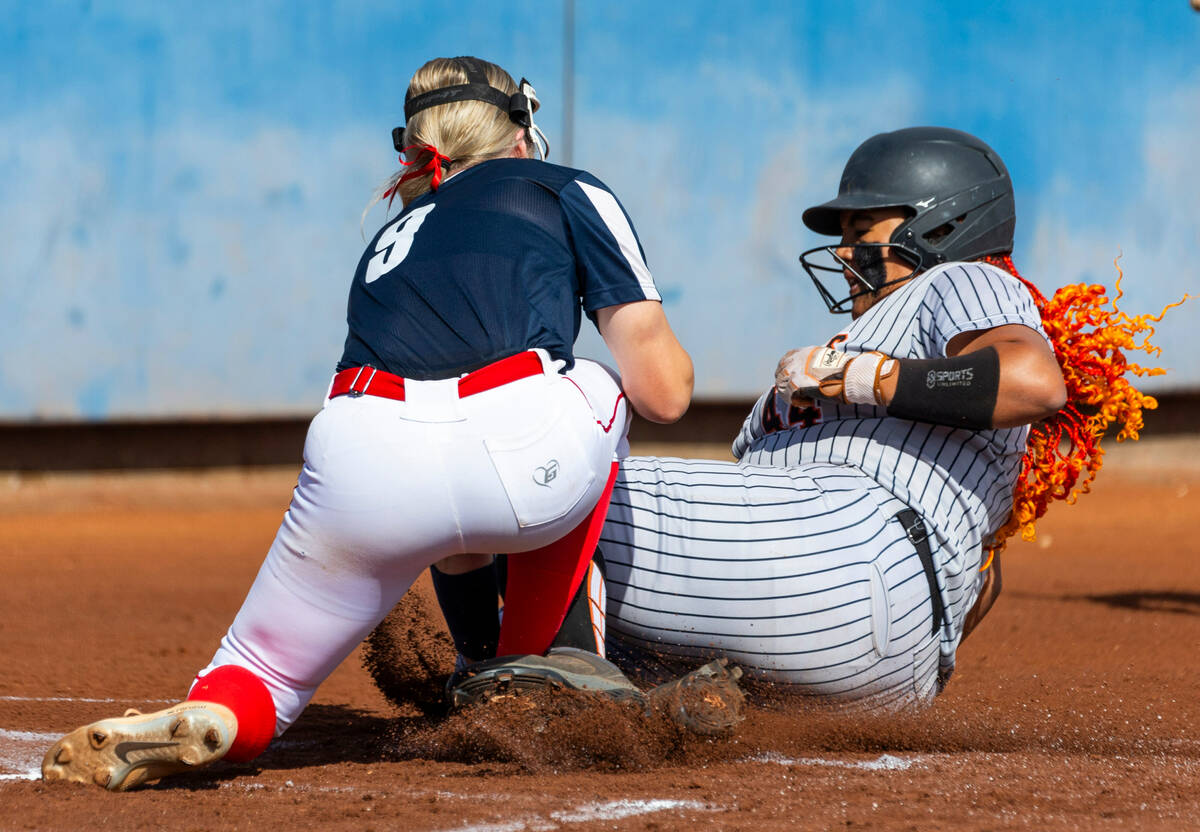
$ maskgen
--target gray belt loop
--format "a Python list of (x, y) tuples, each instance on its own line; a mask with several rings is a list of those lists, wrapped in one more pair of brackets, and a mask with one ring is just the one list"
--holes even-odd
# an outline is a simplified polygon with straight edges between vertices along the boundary
[[(351, 398), (357, 398), (362, 396), (366, 393), (379, 369), (369, 365), (364, 365), (359, 367), (357, 372), (349, 387), (346, 394)], [(360, 389), (357, 385), (360, 379), (366, 369), (370, 369), (370, 374)]]
[(929, 540), (928, 532), (920, 515), (912, 508), (906, 508), (896, 513), (895, 518), (901, 523), (906, 535), (914, 547), (923, 568), (929, 587), (933, 614), (932, 635), (937, 636), (943, 624), (944, 606), (938, 585), (936, 572)]

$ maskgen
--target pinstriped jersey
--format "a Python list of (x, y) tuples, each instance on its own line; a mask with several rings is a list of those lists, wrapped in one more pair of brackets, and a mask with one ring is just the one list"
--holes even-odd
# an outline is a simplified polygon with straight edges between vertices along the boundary
[(629, 302), (660, 299), (629, 218), (609, 188), (587, 172), (527, 159), (494, 159), (477, 164), (447, 179), (438, 190), (417, 197), (379, 231), (362, 255), (350, 291), (347, 316), (349, 331), (339, 368), (368, 365), (414, 379), (448, 378), (528, 349), (541, 348), (570, 368), (583, 311), (593, 319), (597, 309)]
[[(982, 542), (1007, 519), (1029, 427), (976, 431), (893, 418), (881, 407), (820, 402), (800, 414), (799, 424), (772, 432), (773, 395), (769, 390), (755, 405), (733, 445), (734, 455), (746, 464), (784, 466), (815, 462), (853, 466), (922, 515), (939, 540), (944, 586), (953, 601), (956, 588), (966, 589), (972, 572), (979, 567)], [(1039, 314), (1027, 289), (1017, 279), (988, 263), (945, 263), (913, 279), (871, 307), (830, 343), (850, 354), (875, 350), (897, 358), (945, 358), (948, 343), (957, 334), (1009, 324), (1026, 325), (1044, 335)]]

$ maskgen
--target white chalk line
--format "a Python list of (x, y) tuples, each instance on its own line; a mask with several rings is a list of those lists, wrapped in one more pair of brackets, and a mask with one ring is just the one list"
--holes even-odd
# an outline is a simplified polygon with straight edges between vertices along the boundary
[(452, 827), (442, 832), (537, 832), (560, 829), (562, 824), (617, 820), (665, 811), (703, 811), (707, 812), (724, 811), (721, 807), (695, 801), (658, 798), (660, 799), (623, 799), (598, 803), (583, 804), (572, 809), (549, 812), (549, 817), (533, 816), (507, 821)]
[(60, 734), (0, 729), (0, 780), (37, 780), (41, 778), (41, 759), (48, 747), (59, 738)]
[(569, 823), (603, 820), (616, 820), (628, 817), (670, 810), (714, 811), (714, 807), (695, 801), (667, 799), (634, 800), (629, 798), (601, 803), (586, 804), (569, 811), (550, 812), (550, 816), (556, 820)]
[[(41, 778), (41, 760), (47, 749), (63, 735), (59, 733), (48, 733), (14, 730), (0, 728), (0, 781), (29, 780), (37, 780)], [(292, 741), (283, 740), (273, 743), (272, 748), (302, 747), (316, 744), (310, 741)], [(295, 784), (289, 781), (287, 786), (297, 788)], [(333, 788), (334, 791), (346, 789)]]
[(909, 769), (919, 761), (912, 759), (907, 759), (888, 754), (884, 754), (873, 760), (852, 761), (822, 758), (790, 758), (774, 753), (768, 753), (747, 758), (742, 762), (761, 763), (769, 763), (790, 766), (820, 766), (866, 770), (870, 771), (891, 770), (903, 771)]
[(27, 772), (12, 774), (0, 774), (0, 781), (36, 781), (41, 779), (41, 772), (40, 766), (31, 769)]
[[(41, 759), (47, 747), (62, 736), (62, 734), (47, 734), (24, 731), (18, 731), (0, 728), (0, 781), (36, 780), (41, 778)], [(144, 699), (132, 698), (126, 699), (58, 696), (29, 696), (1, 695), (0, 701), (7, 702), (73, 703), (90, 704), (122, 703), (135, 702), (153, 704), (171, 703), (179, 700), (161, 699)]]
[[(0, 728), (0, 781), (27, 780), (36, 780), (41, 778), (40, 762), (47, 746), (57, 740), (62, 734), (44, 734)], [(126, 699), (58, 696), (30, 696), (0, 695), (0, 701), (7, 702), (68, 703), (95, 704), (139, 702), (156, 704), (173, 702), (178, 700), (154, 699)]]
[[(665, 811), (713, 812), (724, 811), (723, 807), (696, 801), (657, 798), (644, 800), (628, 799), (583, 804), (570, 809), (549, 812), (549, 817), (536, 815), (505, 821), (450, 827), (442, 832), (548, 832), (561, 829), (564, 824), (610, 821)], [(288, 780), (282, 786), (272, 786), (261, 783), (222, 783), (219, 788), (247, 791), (262, 791), (270, 789), (279, 792), (330, 793), (355, 793), (361, 790), (357, 787), (313, 786)], [(479, 795), (460, 794), (439, 790), (430, 793), (442, 798), (478, 801)], [(419, 791), (417, 795), (427, 794)]]

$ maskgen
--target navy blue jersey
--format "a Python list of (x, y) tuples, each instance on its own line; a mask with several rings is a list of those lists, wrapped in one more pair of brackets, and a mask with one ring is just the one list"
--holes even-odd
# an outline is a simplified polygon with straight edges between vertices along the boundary
[(447, 378), (528, 349), (540, 348), (573, 366), (573, 345), (579, 331), (582, 309), (591, 319), (599, 308), (633, 301), (660, 300), (629, 218), (606, 185), (585, 172), (528, 159), (499, 159), (482, 162), (450, 178), (437, 190), (413, 200), (398, 217), (388, 221), (367, 247), (357, 268), (348, 299), (348, 336), (338, 369), (366, 364), (402, 376), (419, 379)]

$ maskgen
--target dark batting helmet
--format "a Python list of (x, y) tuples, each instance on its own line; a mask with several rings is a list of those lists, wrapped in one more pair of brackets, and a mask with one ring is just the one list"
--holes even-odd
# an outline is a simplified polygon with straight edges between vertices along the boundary
[[(954, 129), (938, 127), (913, 127), (873, 136), (858, 147), (847, 161), (836, 198), (804, 211), (803, 223), (820, 234), (841, 236), (840, 213), (846, 211), (891, 208), (905, 208), (911, 215), (891, 234), (889, 247), (912, 264), (914, 274), (943, 262), (976, 260), (986, 255), (1011, 252), (1015, 222), (1015, 204), (1011, 180), (1003, 162), (991, 147), (976, 137)], [(833, 253), (834, 246), (823, 246), (804, 252), (800, 259), (833, 312), (847, 311), (850, 300), (857, 294), (882, 289), (881, 269), (856, 269), (833, 254), (838, 266), (823, 266), (810, 261), (815, 252)], [(838, 302), (824, 287), (813, 270), (840, 272), (848, 266), (865, 288)]]

